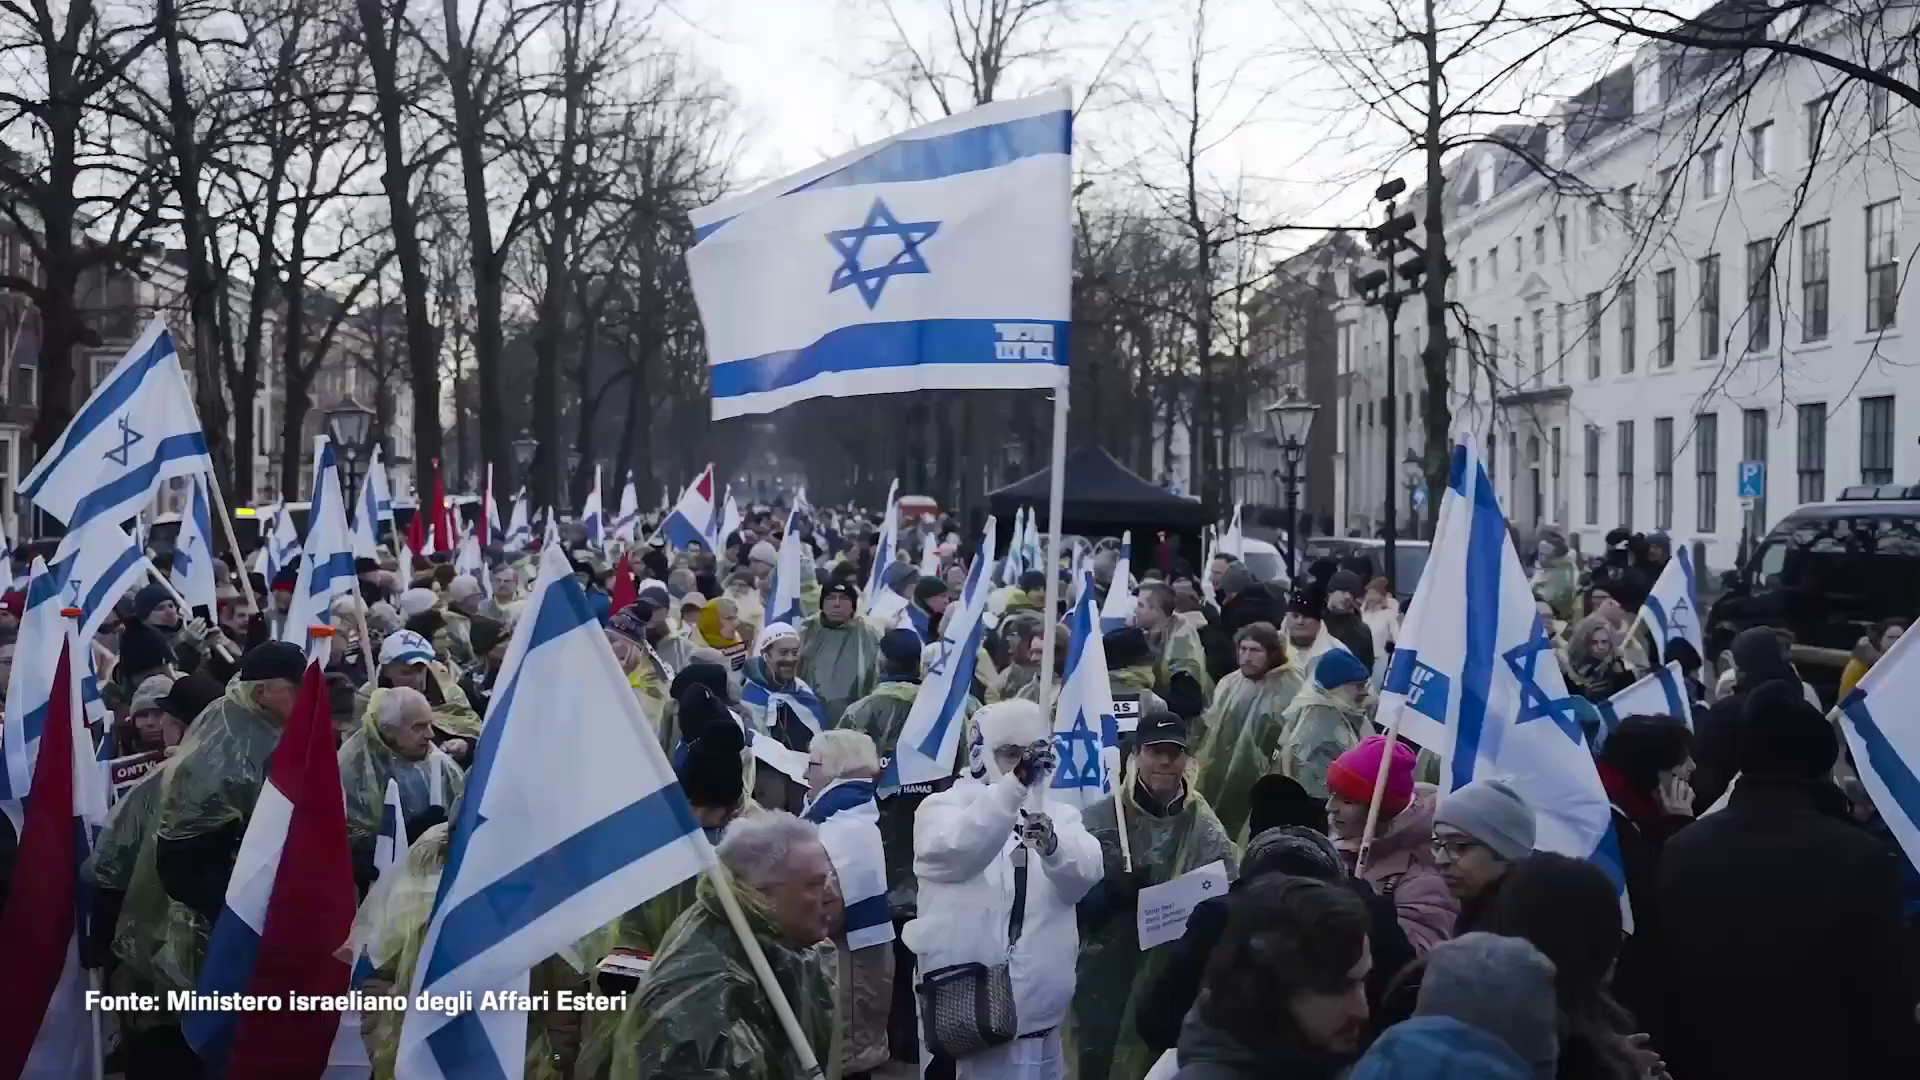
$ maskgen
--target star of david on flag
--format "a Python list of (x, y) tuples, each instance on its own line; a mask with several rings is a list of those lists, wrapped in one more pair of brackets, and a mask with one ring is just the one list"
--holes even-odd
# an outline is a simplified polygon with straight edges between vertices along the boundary
[[(882, 199), (876, 198), (859, 228), (830, 231), (826, 237), (844, 261), (834, 270), (828, 292), (835, 292), (850, 285), (856, 287), (869, 309), (876, 308), (888, 280), (899, 274), (926, 274), (931, 272), (918, 246), (937, 232), (940, 223), (936, 221), (900, 222)], [(900, 241), (900, 250), (879, 266), (863, 267), (860, 259), (869, 238), (894, 236)]]
[(1054, 732), (1059, 763), (1053, 779), (1050, 796), (1083, 808), (1111, 794), (1120, 766), (1119, 740), (1120, 733), (1106, 664), (1089, 559), (1081, 568), (1082, 582), (1071, 620), (1069, 655), (1054, 721)]
[(127, 417), (123, 416), (116, 421), (120, 437), (119, 445), (105, 451), (104, 458), (123, 468), (128, 464), (130, 452), (133, 446), (146, 437), (132, 428)]

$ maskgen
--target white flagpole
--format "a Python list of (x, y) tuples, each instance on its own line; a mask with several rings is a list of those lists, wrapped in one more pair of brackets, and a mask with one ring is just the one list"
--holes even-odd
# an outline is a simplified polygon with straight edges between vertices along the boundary
[[(1046, 578), (1043, 625), (1042, 660), (1038, 678), (1038, 698), (1050, 733), (1055, 725), (1055, 702), (1052, 690), (1058, 620), (1060, 546), (1064, 498), (1064, 473), (1069, 405), (1067, 372), (1062, 368), (1060, 383), (1054, 393), (1052, 444), (1052, 462), (1050, 474), (1048, 538), (1044, 557)], [(1044, 803), (1045, 791), (1036, 787), (1028, 793), (1027, 805), (1036, 811)]]
[[(232, 522), (232, 518), (217, 478), (209, 472), (206, 479), (234, 561), (233, 574), (238, 580), (252, 612), (264, 612), (253, 590), (248, 570)], [(263, 537), (263, 543), (272, 544), (271, 533), (265, 533)], [(208, 538), (209, 546), (213, 538)]]

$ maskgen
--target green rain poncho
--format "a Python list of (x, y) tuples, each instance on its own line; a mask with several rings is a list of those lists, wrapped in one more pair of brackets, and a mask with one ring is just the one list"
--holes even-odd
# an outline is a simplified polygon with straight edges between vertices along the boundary
[[(114, 951), (122, 960), (110, 972), (107, 985), (109, 992), (154, 995), (169, 988), (156, 980), (155, 953), (167, 940), (153, 936), (176, 926), (167, 911), (171, 903), (160, 888), (154, 866), (153, 832), (171, 760), (167, 760), (128, 791), (115, 804), (83, 870), (83, 878), (102, 889), (118, 891), (139, 899), (135, 904), (123, 899), (120, 919), (112, 929)], [(170, 1011), (157, 1009), (125, 1011), (119, 1019), (127, 1030), (145, 1030), (177, 1022)], [(184, 920), (177, 925), (184, 928), (192, 925)]]
[[(377, 708), (389, 689), (375, 689), (362, 712), (360, 729), (347, 738), (338, 751), (338, 765), (345, 793), (350, 841), (358, 841), (378, 833), (388, 780), (399, 770), (411, 769), (423, 772), (428, 805), (452, 808), (464, 785), (464, 771), (447, 755), (434, 746), (420, 762), (407, 762), (389, 745), (378, 727)], [(403, 809), (410, 816), (425, 810), (426, 806), (407, 806), (408, 784), (402, 783)]]
[(828, 625), (820, 614), (806, 620), (800, 629), (801, 643), (799, 675), (814, 691), (825, 707), (827, 724), (836, 727), (847, 708), (873, 691), (877, 677), (878, 637), (864, 621), (854, 618), (838, 626)]
[[(880, 829), (887, 866), (889, 907), (896, 913), (914, 911), (917, 903), (917, 882), (912, 871), (914, 814), (925, 795), (931, 793), (931, 785), (914, 785), (881, 795), (880, 804)], [(920, 686), (916, 683), (901, 681), (881, 682), (873, 692), (849, 708), (837, 726), (866, 733), (874, 741), (883, 765), (891, 761)], [(965, 763), (970, 730), (963, 730), (957, 746), (954, 773), (958, 773)], [(963, 722), (969, 723), (978, 703), (969, 696), (963, 706)]]
[[(638, 992), (630, 996), (614, 1040), (612, 1061), (606, 1075), (615, 1080), (802, 1080), (805, 1075), (714, 893), (711, 879), (700, 879), (698, 903), (674, 924)], [(832, 1065), (838, 1058), (837, 961), (829, 941), (798, 949), (783, 942), (761, 894), (736, 879), (734, 889), (766, 957), (818, 1061), (833, 1075)]]
[[(366, 946), (374, 971), (362, 989), (369, 995), (407, 992), (411, 986), (447, 855), (449, 830), (444, 822), (429, 828), (408, 848), (402, 861), (385, 873), (363, 903), (356, 919), (356, 938)], [(537, 1009), (529, 1014), (525, 1080), (557, 1080), (570, 1075), (584, 1012)], [(535, 996), (560, 990), (585, 994), (593, 967), (606, 952), (608, 933), (602, 929), (557, 956), (541, 961), (530, 972), (529, 991)], [(394, 1078), (394, 1062), (405, 1011), (367, 1010), (361, 1013), (362, 1035), (371, 1056), (375, 1080)]]
[(1283, 713), (1303, 685), (1300, 675), (1286, 668), (1278, 668), (1253, 681), (1237, 670), (1221, 679), (1206, 717), (1205, 734), (1196, 755), (1199, 771), (1195, 789), (1211, 805), (1235, 843), (1244, 841), (1250, 786), (1266, 772), (1284, 724)]
[[(1156, 687), (1164, 696), (1171, 684), (1171, 678), (1177, 674), (1184, 674), (1194, 679), (1199, 686), (1203, 695), (1212, 695), (1213, 683), (1206, 670), (1204, 649), (1197, 632), (1187, 621), (1176, 616), (1169, 618), (1162, 629), (1150, 635), (1150, 639), (1159, 644), (1158, 659), (1155, 667)], [(1159, 638), (1164, 633), (1164, 642)]]
[(1271, 771), (1292, 778), (1313, 798), (1325, 800), (1328, 796), (1327, 778), (1331, 765), (1340, 754), (1355, 746), (1370, 732), (1370, 722), (1364, 706), (1350, 706), (1316, 684), (1308, 683), (1284, 710), (1281, 733), (1271, 760)]
[[(1080, 947), (1071, 1017), (1069, 1061), (1077, 1061), (1077, 1080), (1141, 1080), (1158, 1056), (1141, 1041), (1132, 1022), (1140, 1000), (1158, 980), (1173, 949), (1169, 944), (1144, 953), (1139, 948), (1135, 910), (1111, 908), (1099, 899), (1105, 891), (1098, 888), (1079, 904)], [(1225, 861), (1230, 879), (1237, 871), (1238, 851), (1206, 800), (1190, 793), (1179, 812), (1167, 817), (1148, 816), (1135, 798), (1135, 779), (1130, 768), (1124, 788), (1128, 795), (1125, 812), (1133, 868), (1150, 874), (1155, 885), (1215, 861)], [(1104, 798), (1084, 811), (1083, 824), (1101, 844), (1107, 880), (1125, 875), (1113, 801)]]

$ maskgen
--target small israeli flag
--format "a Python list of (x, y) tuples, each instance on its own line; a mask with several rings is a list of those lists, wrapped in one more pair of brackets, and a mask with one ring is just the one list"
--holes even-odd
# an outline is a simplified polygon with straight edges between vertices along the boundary
[(1639, 715), (1665, 715), (1681, 721), (1691, 730), (1694, 724), (1682, 671), (1677, 661), (1656, 668), (1631, 685), (1621, 690), (1596, 707), (1602, 718), (1603, 728), (1598, 743), (1602, 744), (1623, 718)]
[(992, 590), (988, 570), (994, 564), (995, 520), (989, 517), (960, 597), (951, 603), (941, 621), (937, 650), (901, 730), (894, 758), (884, 766), (879, 786), (883, 794), (904, 786), (933, 782), (953, 775), (966, 705), (986, 624), (984, 618)]
[(1705, 658), (1696, 580), (1690, 553), (1685, 546), (1676, 548), (1649, 593), (1639, 613), (1639, 621), (1645, 623), (1656, 638), (1657, 655), (1665, 657), (1668, 643), (1676, 637), (1686, 639), (1698, 654)]
[(1131, 530), (1123, 534), (1119, 553), (1107, 594), (1100, 613), (1100, 626), (1102, 634), (1123, 628), (1130, 624), (1137, 602), (1136, 593), (1130, 570), (1131, 554)]
[(1920, 865), (1920, 725), (1911, 722), (1914, 701), (1920, 700), (1920, 632), (1904, 633), (1842, 701), (1838, 709), (1839, 722), (1860, 781), (1909, 862)]
[(873, 613), (881, 594), (885, 590), (883, 580), (886, 568), (894, 562), (899, 524), (898, 490), (899, 484), (897, 478), (890, 486), (887, 498), (886, 508), (875, 545), (873, 561), (866, 587), (862, 593), (860, 614), (864, 617)]
[(1119, 768), (1119, 745), (1120, 733), (1095, 608), (1090, 566), (1082, 568), (1085, 575), (1072, 615), (1069, 655), (1054, 721), (1054, 735), (1059, 763), (1052, 782), (1052, 798), (1083, 808), (1111, 794)]
[(316, 435), (314, 443), (315, 468), (307, 534), (302, 550), (302, 560), (288, 614), (280, 632), (281, 639), (311, 650), (309, 635), (312, 626), (329, 622), (332, 599), (349, 594), (359, 589), (353, 551), (353, 539), (348, 525), (333, 445), (325, 435)]
[(192, 479), (192, 493), (187, 513), (180, 522), (170, 576), (173, 584), (191, 607), (214, 610), (217, 602), (213, 568), (214, 551), (212, 522), (206, 476), (202, 475)]
[(1050, 389), (1061, 385), (1066, 369), (1072, 271), (1072, 101), (1063, 88), (1024, 99), (996, 102), (893, 136), (738, 197), (693, 212), (697, 240), (686, 260), (706, 336), (714, 418), (767, 413), (802, 400), (931, 389)]

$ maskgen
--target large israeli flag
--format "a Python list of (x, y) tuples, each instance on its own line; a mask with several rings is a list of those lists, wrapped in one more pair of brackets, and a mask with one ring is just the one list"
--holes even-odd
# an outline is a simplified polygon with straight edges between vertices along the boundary
[(1912, 723), (1913, 703), (1920, 698), (1920, 631), (1904, 633), (1843, 700), (1837, 710), (1842, 731), (1859, 778), (1909, 862), (1920, 865), (1920, 724)]
[(1411, 602), (1383, 688), (1376, 720), (1386, 726), (1398, 720), (1400, 735), (1441, 755), (1443, 788), (1450, 792), (1481, 776), (1505, 776), (1536, 813), (1536, 848), (1597, 861), (1619, 885), (1622, 880), (1609, 803), (1563, 681), (1551, 636), (1539, 617), (1492, 486), (1468, 433), (1453, 448), (1450, 482), (1438, 515), (1428, 568)]
[(1054, 736), (1059, 762), (1048, 797), (1084, 808), (1111, 794), (1119, 769), (1119, 728), (1104, 654), (1090, 566), (1081, 571), (1087, 575), (1072, 613), (1068, 665), (1064, 675), (1054, 719)]
[(874, 143), (757, 190), (693, 212), (697, 241), (686, 257), (711, 359), (710, 377), (714, 418), (766, 413), (802, 400), (929, 389), (1055, 388), (1065, 379), (1072, 271), (1072, 97), (1062, 89), (1023, 99), (992, 103)]
[(204, 475), (193, 477), (191, 498), (177, 534), (170, 576), (173, 584), (191, 607), (215, 610), (217, 605), (216, 589), (212, 564), (214, 559), (213, 528), (208, 489), (209, 478)]
[(21, 484), (20, 492), (69, 528), (56, 557), (64, 558), (88, 525), (98, 522), (121, 524), (144, 510), (167, 479), (213, 471), (207, 445), (170, 333), (156, 317), (77, 413), (70, 424)]
[(1136, 591), (1131, 575), (1131, 533), (1129, 529), (1123, 535), (1117, 560), (1106, 596), (1100, 611), (1100, 626), (1103, 634), (1129, 625), (1137, 605)]
[(1698, 654), (1705, 658), (1696, 580), (1690, 553), (1685, 546), (1675, 548), (1664, 569), (1647, 596), (1639, 614), (1639, 621), (1646, 624), (1655, 637), (1658, 655), (1665, 657), (1668, 642), (1677, 637), (1686, 639)]
[(329, 623), (332, 599), (358, 591), (353, 543), (340, 486), (334, 448), (326, 435), (314, 436), (315, 469), (303, 555), (288, 613), (280, 632), (280, 638), (310, 650), (309, 632), (313, 625)]
[(960, 597), (950, 604), (942, 621), (936, 652), (901, 730), (894, 757), (884, 765), (880, 783), (883, 793), (905, 786), (928, 783), (950, 777), (954, 772), (965, 716), (964, 711), (986, 625), (984, 618), (992, 590), (989, 571), (995, 560), (995, 520), (989, 517)]
[[(445, 870), (423, 938), (411, 993), (445, 995), (471, 990), (477, 1007), (486, 991), (526, 990), (529, 969), (652, 897), (713, 865), (715, 858), (563, 552), (550, 546), (541, 552), (539, 576), (512, 636), (452, 831)], [(419, 1079), (522, 1075), (527, 1019), (522, 1012), (473, 1010), (457, 1013), (410, 1011), (403, 1020), (394, 1074)]]
[(873, 613), (882, 593), (886, 591), (883, 580), (885, 571), (895, 560), (899, 521), (898, 492), (899, 482), (896, 478), (890, 485), (885, 511), (876, 541), (869, 577), (861, 598), (860, 615), (865, 617)]

